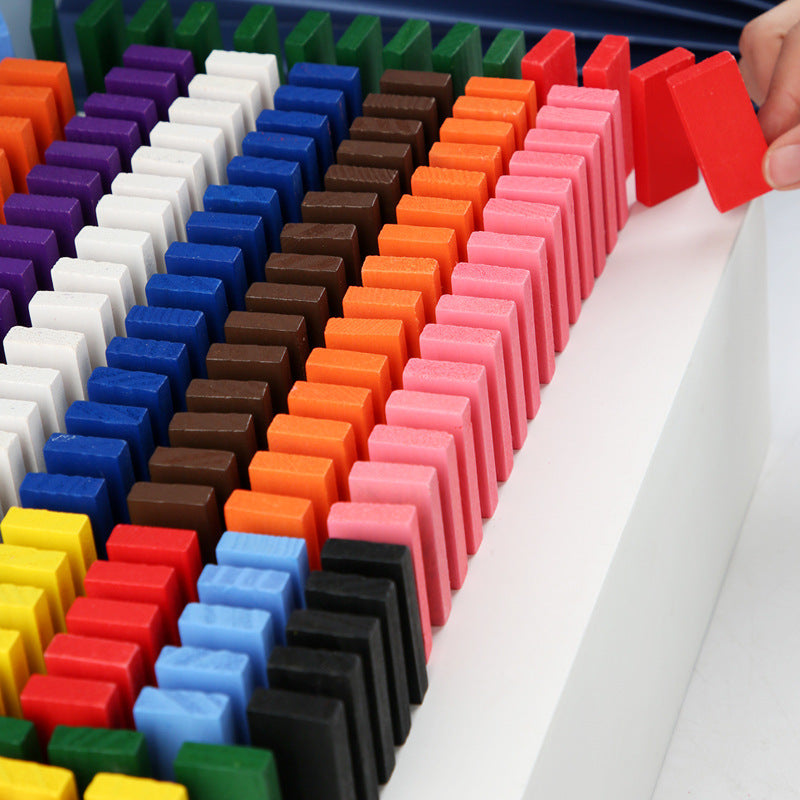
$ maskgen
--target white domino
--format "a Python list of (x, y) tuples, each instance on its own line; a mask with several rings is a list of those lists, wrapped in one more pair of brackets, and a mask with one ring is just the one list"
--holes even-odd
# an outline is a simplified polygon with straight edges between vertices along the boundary
[(111, 191), (112, 195), (123, 197), (133, 197), (164, 200), (168, 201), (172, 207), (175, 230), (179, 241), (186, 242), (185, 226), (192, 209), (188, 183), (184, 178), (176, 177), (167, 177), (143, 174), (119, 173), (111, 184)]
[(189, 189), (192, 210), (197, 211), (203, 209), (203, 196), (207, 187), (207, 179), (204, 161), (200, 153), (169, 148), (142, 146), (133, 155), (131, 161), (133, 173), (144, 174), (167, 177), (180, 177), (186, 179)]
[(150, 277), (158, 271), (152, 237), (147, 231), (116, 229), (92, 226), (85, 226), (75, 238), (75, 245), (78, 258), (102, 262), (121, 263), (128, 267), (133, 286), (134, 295), (136, 304), (146, 305), (145, 286)]
[(19, 487), (26, 473), (20, 438), (16, 433), (5, 431), (0, 431), (0, 513), (5, 514), (11, 506), (20, 505)]
[(8, 400), (0, 398), (0, 431), (16, 434), (19, 438), (26, 472), (41, 472), (45, 470), (43, 451), (45, 441), (41, 417), (38, 407), (35, 402), (22, 400)]
[(51, 271), (54, 290), (62, 292), (86, 292), (106, 295), (110, 300), (116, 335), (125, 336), (125, 317), (136, 302), (130, 270), (125, 264), (74, 258), (62, 257), (56, 262)]
[(256, 81), (242, 78), (224, 77), (217, 75), (210, 75), (199, 73), (191, 80), (188, 86), (189, 97), (195, 99), (219, 101), (237, 103), (242, 107), (245, 128), (248, 132), (255, 130), (256, 120), (263, 109), (260, 86)]
[(170, 122), (198, 125), (213, 126), (222, 129), (225, 140), (227, 161), (242, 153), (241, 144), (245, 134), (244, 115), (240, 104), (230, 102), (183, 97), (178, 97), (171, 105), (168, 113)]
[(182, 123), (159, 121), (150, 133), (150, 144), (154, 147), (168, 148), (198, 152), (202, 155), (209, 184), (227, 184), (226, 168), (228, 160), (224, 133), (222, 128), (209, 125), (195, 125)]
[(167, 249), (177, 238), (173, 208), (169, 201), (130, 196), (106, 195), (101, 198), (96, 207), (97, 222), (100, 227), (129, 229), (147, 231), (152, 238), (159, 272), (165, 273), (165, 254)]
[(213, 50), (205, 60), (206, 74), (224, 77), (254, 80), (259, 84), (263, 109), (274, 109), (274, 94), (280, 83), (277, 59), (274, 54), (266, 54), (219, 50)]
[(3, 343), (6, 355), (6, 362), (13, 365), (45, 367), (58, 370), (62, 376), (68, 406), (77, 401), (86, 399), (85, 386), (91, 372), (86, 336), (81, 332), (14, 326), (6, 336)]
[(49, 438), (52, 434), (65, 431), (64, 423), (67, 404), (64, 382), (61, 372), (55, 369), (42, 367), (0, 364), (0, 398), (12, 400), (23, 400), (35, 402), (39, 408), (45, 437)]

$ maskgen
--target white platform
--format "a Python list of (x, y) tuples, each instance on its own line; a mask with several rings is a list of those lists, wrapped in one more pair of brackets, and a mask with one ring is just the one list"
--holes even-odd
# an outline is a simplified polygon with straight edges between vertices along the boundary
[(452, 619), (435, 635), (426, 702), (414, 712), (412, 730), (382, 799), (439, 798), (518, 800), (530, 798), (641, 800), (652, 792), (702, 637), (763, 460), (769, 433), (763, 203), (721, 216), (713, 208), (703, 185), (652, 210), (637, 206), (562, 355), (510, 480), (502, 487), (498, 512), (486, 526), (483, 548), (471, 559), (466, 584), (454, 597)]

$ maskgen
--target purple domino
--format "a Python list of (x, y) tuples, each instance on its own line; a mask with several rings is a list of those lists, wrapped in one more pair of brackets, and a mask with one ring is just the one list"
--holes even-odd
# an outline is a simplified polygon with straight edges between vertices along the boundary
[(143, 144), (149, 144), (149, 133), (158, 121), (158, 113), (155, 101), (147, 97), (138, 97), (121, 94), (92, 93), (84, 103), (84, 111), (87, 116), (101, 118), (131, 120), (137, 123)]
[(3, 207), (8, 224), (40, 228), (47, 227), (55, 232), (59, 250), (62, 256), (76, 257), (74, 238), (84, 225), (83, 216), (79, 202), (76, 198), (14, 193), (10, 196)]
[(65, 136), (67, 141), (103, 145), (111, 145), (118, 148), (122, 167), (126, 171), (130, 171), (131, 158), (133, 154), (141, 145), (141, 138), (137, 124), (129, 120), (121, 120), (74, 116), (65, 127)]
[(123, 66), (130, 68), (171, 72), (175, 75), (180, 94), (185, 96), (188, 92), (188, 85), (195, 74), (195, 69), (192, 53), (187, 50), (147, 45), (133, 44), (128, 47), (123, 55)]
[(0, 257), (0, 289), (9, 292), (14, 308), (16, 318), (21, 325), (30, 326), (30, 319), (28, 305), (31, 299), (38, 289), (36, 279), (33, 262), (27, 259)]
[(3, 340), (10, 329), (17, 324), (15, 312), (11, 294), (8, 290), (0, 289), (0, 362), (5, 363), (5, 356), (3, 346)]
[(175, 74), (171, 72), (145, 69), (136, 69), (124, 67), (114, 67), (105, 75), (105, 85), (107, 93), (148, 98), (155, 102), (160, 120), (167, 121), (170, 104), (179, 96), (177, 80)]
[(67, 167), (44, 165), (35, 165), (28, 174), (27, 179), (29, 192), (33, 194), (76, 198), (79, 202), (85, 222), (92, 225), (97, 225), (95, 210), (97, 203), (104, 194), (101, 176), (97, 171), (77, 169)]
[(100, 175), (103, 193), (110, 193), (113, 180), (121, 171), (121, 161), (119, 151), (114, 145), (91, 144), (78, 142), (54, 141), (45, 152), (45, 160), (48, 165), (67, 167), (75, 169), (97, 171)]
[(38, 288), (42, 290), (52, 290), (51, 269), (60, 256), (56, 235), (53, 230), (49, 229), (33, 227), (24, 227), (10, 224), (0, 225), (0, 256), (19, 259), (30, 260), (33, 264)]

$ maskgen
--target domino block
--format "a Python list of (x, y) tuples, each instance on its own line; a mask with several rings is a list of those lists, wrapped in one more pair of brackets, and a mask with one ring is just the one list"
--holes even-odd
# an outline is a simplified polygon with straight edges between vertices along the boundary
[(36, 403), (26, 400), (11, 400), (0, 398), (0, 430), (16, 434), (19, 438), (26, 470), (30, 472), (39, 472), (44, 470), (44, 461), (41, 455), (41, 449), (44, 445), (44, 437), (40, 412)]
[(144, 97), (150, 99), (155, 103), (159, 118), (163, 120), (167, 118), (169, 108), (171, 104), (179, 95), (177, 79), (174, 73), (149, 69), (144, 70), (127, 67), (121, 67), (115, 66), (106, 73), (104, 80), (106, 92), (113, 94), (137, 97)]
[(244, 121), (244, 116), (240, 105), (232, 102), (184, 97), (180, 97), (171, 104), (169, 111), (169, 121), (173, 123), (197, 126), (215, 127), (222, 130), (225, 142), (226, 156), (228, 160), (241, 153), (241, 141), (245, 134)]
[(277, 192), (280, 200), (283, 217), (287, 222), (301, 222), (300, 205), (303, 196), (302, 175), (299, 163), (275, 159), (236, 156), (228, 163), (227, 176), (230, 183), (237, 185), (272, 188)]
[(0, 790), (12, 797), (21, 792), (51, 800), (77, 800), (78, 796), (74, 777), (70, 771), (57, 767), (43, 765), (13, 758), (0, 758)]
[(7, 399), (26, 400), (36, 402), (41, 416), (44, 436), (48, 437), (54, 433), (63, 430), (67, 403), (63, 379), (60, 372), (54, 369), (26, 366), (17, 366), (2, 364), (0, 368), (0, 396)]
[(432, 66), (435, 71), (450, 73), (453, 79), (453, 91), (456, 96), (463, 94), (466, 83), (472, 75), (480, 75), (482, 71), (482, 48), (480, 28), (476, 25), (464, 22), (456, 22), (440, 41), (432, 53)]
[(222, 42), (217, 9), (216, 5), (211, 2), (193, 2), (175, 30), (175, 42), (177, 46), (191, 51), (193, 58), (196, 71), (202, 70), (206, 59), (212, 50), (222, 48)]
[(41, 228), (54, 231), (60, 254), (75, 257), (74, 237), (83, 226), (84, 222), (80, 204), (77, 199), (68, 197), (54, 197), (42, 195), (15, 193), (9, 197), (4, 206), (4, 211), (8, 224), (20, 227)]
[(32, 167), (39, 163), (39, 156), (33, 126), (29, 119), (2, 115), (0, 119), (0, 148), (5, 152), (16, 192), (27, 192), (26, 176)]
[(195, 71), (192, 55), (187, 49), (181, 49), (170, 46), (156, 46), (149, 44), (131, 43), (125, 50), (122, 56), (122, 64), (126, 67), (134, 69), (164, 71), (173, 73), (176, 77), (179, 93), (185, 96), (190, 80), (194, 77)]
[(299, 111), (276, 110), (264, 110), (259, 116), (256, 122), (256, 130), (262, 132), (274, 132), (313, 137), (317, 146), (317, 156), (320, 170), (324, 172), (334, 162), (334, 155), (331, 129), (328, 117), (322, 114)]
[(383, 41), (380, 18), (376, 16), (358, 14), (336, 43), (336, 60), (337, 64), (359, 67), (363, 96), (378, 90), (383, 66), (382, 55)]
[(188, 794), (184, 786), (164, 781), (158, 781), (147, 778), (107, 773), (99, 773), (88, 786), (84, 795), (84, 800), (116, 800), (120, 798), (134, 798), (144, 796), (150, 797), (154, 800), (188, 800)]
[[(47, 599), (44, 590), (28, 585), (19, 586), (3, 582), (0, 586), (0, 624), (4, 629), (16, 631), (20, 634), (27, 664), (31, 672), (45, 673), (43, 653), (53, 637), (54, 632)], [(9, 701), (8, 707), (13, 709), (13, 704)]]
[(4, 58), (0, 64), (0, 83), (7, 85), (44, 87), (53, 90), (61, 128), (75, 115), (75, 108), (72, 90), (66, 64), (60, 62), (64, 59), (42, 60), (42, 56), (37, 56), (38, 60), (8, 57)]
[(136, 44), (171, 47), (174, 43), (174, 37), (172, 13), (167, 0), (145, 0), (127, 25), (128, 41)]
[(132, 120), (109, 119), (74, 116), (65, 127), (65, 137), (68, 142), (76, 142), (97, 145), (110, 145), (118, 148), (122, 168), (129, 172), (131, 165), (131, 158), (135, 152), (141, 145), (141, 137), (137, 124)]
[(116, 119), (131, 120), (137, 123), (142, 143), (149, 143), (149, 136), (151, 130), (158, 120), (158, 111), (155, 101), (148, 96), (139, 97), (122, 92), (118, 94), (94, 93), (88, 97), (84, 103), (84, 112), (89, 116)]
[(290, 69), (295, 63), (309, 61), (320, 63), (336, 63), (331, 17), (328, 12), (313, 10), (309, 10), (302, 17), (296, 26), (291, 30), (284, 43), (284, 47), (287, 63)]
[[(35, 728), (30, 721), (10, 716), (0, 717), (0, 758), (15, 759), (19, 761), (38, 762), (42, 761), (40, 748)], [(17, 637), (16, 632), (8, 632)], [(21, 716), (19, 709), (16, 716)]]
[(523, 57), (521, 64), (522, 79), (535, 81), (538, 106), (544, 105), (552, 85), (577, 85), (577, 63), (575, 35), (567, 31), (552, 29)]
[(132, 174), (124, 173), (116, 177), (112, 183), (111, 191), (113, 195), (129, 197), (168, 201), (172, 207), (175, 234), (178, 241), (186, 242), (186, 223), (191, 213), (191, 200), (189, 192), (189, 185), (185, 178), (177, 177), (159, 176), (144, 174)]
[(156, 124), (150, 134), (150, 144), (155, 147), (196, 152), (202, 155), (208, 183), (213, 184), (224, 182), (225, 166), (228, 160), (225, 133), (222, 128), (211, 124), (190, 124), (172, 121), (168, 122), (161, 121)]
[(288, 84), (278, 88), (274, 95), (275, 110), (292, 111), (325, 115), (329, 121), (334, 147), (338, 147), (339, 143), (347, 137), (348, 127), (347, 109), (344, 94), (341, 90), (316, 88)]
[(88, 224), (96, 224), (95, 206), (103, 194), (102, 180), (99, 172), (72, 168), (40, 164), (35, 166), (27, 176), (29, 191), (38, 195), (61, 196), (77, 199), (80, 203), (83, 220)]
[(254, 80), (232, 77), (225, 77), (215, 74), (204, 74), (200, 73), (195, 76), (190, 83), (188, 89), (189, 97), (195, 99), (229, 102), (238, 104), (242, 110), (245, 129), (250, 132), (255, 129), (255, 120), (263, 109), (260, 84)]
[(295, 62), (291, 68), (289, 75), (289, 83), (298, 86), (336, 90), (343, 92), (347, 111), (347, 121), (349, 125), (356, 116), (361, 116), (362, 110), (362, 90), (359, 70), (351, 66), (302, 62)]
[(58, 245), (55, 233), (49, 229), (20, 226), (7, 224), (0, 226), (0, 257), (32, 261), (38, 288), (43, 289), (52, 288), (50, 273), (52, 267), (58, 259), (59, 255)]
[[(450, 229), (402, 225), (385, 225), (378, 236), (380, 255), (407, 258), (434, 258), (438, 263), (442, 289), (446, 291), (451, 291), (450, 275), (459, 258), (455, 231)], [(395, 288), (412, 288), (407, 286), (399, 286)]]
[(243, 257), (240, 248), (218, 245), (176, 242), (169, 247), (165, 255), (167, 274), (188, 277), (192, 276), (216, 278), (222, 282), (229, 309), (244, 310), (244, 298), (248, 284)]
[(0, 430), (0, 464), (3, 468), (0, 472), (0, 506), (4, 509), (10, 509), (19, 503), (19, 487), (26, 473), (25, 464), (19, 434)]
[(95, 0), (81, 15), (76, 23), (76, 32), (80, 54), (89, 91), (103, 91), (103, 77), (111, 68), (120, 63), (125, 45), (126, 33), (122, 5), (118, 0)]
[[(204, 196), (204, 209), (207, 211), (260, 216), (262, 221), (269, 251), (274, 253), (280, 250), (280, 234), (283, 222), (279, 196), (275, 190), (268, 187), (229, 185), (220, 186), (210, 185)], [(230, 307), (236, 307), (232, 302)]]
[[(131, 157), (130, 168), (132, 172), (158, 176), (183, 178), (187, 181), (192, 207), (195, 211), (202, 208), (202, 197), (208, 182), (202, 153), (171, 148), (140, 146)], [(157, 247), (157, 256), (161, 252)]]
[(429, 71), (433, 70), (432, 57), (432, 36), (430, 23), (426, 20), (410, 19), (404, 22), (396, 34), (383, 48), (383, 68), (423, 71)]
[[(253, 80), (259, 84), (262, 110), (273, 108), (273, 96), (280, 83), (278, 60), (273, 52), (243, 52), (238, 48), (234, 51), (213, 50), (208, 56), (205, 63), (205, 70), (208, 75), (215, 75), (224, 77)], [(274, 19), (274, 9), (271, 13)]]
[(305, 191), (319, 190), (321, 186), (316, 143), (311, 137), (255, 131), (247, 134), (242, 143), (243, 155), (251, 157), (280, 159), (299, 162), (302, 172)]
[(119, 150), (114, 145), (95, 144), (65, 141), (55, 141), (47, 150), (45, 154), (45, 164), (50, 165), (95, 171), (100, 174), (103, 189), (106, 193), (110, 191), (111, 183), (122, 168)]
[(61, 138), (62, 132), (53, 91), (47, 87), (35, 86), (18, 86), (5, 84), (0, 76), (0, 101), (5, 115), (9, 117), (26, 118), (30, 120), (32, 126), (40, 160), (44, 158), (45, 149), (56, 139)]
[(5, 757), (14, 757), (32, 760), (40, 760), (38, 741), (28, 722), (23, 724), (19, 696), (30, 675), (22, 634), (17, 630), (0, 628), (0, 694), (6, 714), (14, 718), (14, 724), (9, 724), (10, 718), (0, 718), (0, 754)]

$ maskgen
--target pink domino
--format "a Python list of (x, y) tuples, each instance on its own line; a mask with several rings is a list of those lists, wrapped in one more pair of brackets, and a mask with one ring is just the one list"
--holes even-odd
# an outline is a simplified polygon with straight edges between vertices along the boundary
[(394, 426), (409, 427), (443, 431), (452, 434), (455, 440), (467, 552), (470, 556), (480, 548), (483, 536), (474, 433), (472, 422), (470, 399), (463, 396), (436, 394), (403, 389), (392, 392), (387, 401), (385, 409), (387, 423)]
[(405, 545), (410, 549), (414, 570), (426, 662), (430, 656), (432, 648), (432, 633), (417, 511), (413, 505), (396, 505), (344, 502), (338, 502), (332, 505), (328, 517), (328, 528), (329, 538), (347, 539)]
[(453, 292), (458, 295), (485, 298), (507, 299), (515, 304), (518, 323), (527, 419), (533, 419), (541, 406), (539, 374), (535, 335), (533, 298), (530, 273), (526, 270), (480, 264), (458, 263), (454, 269), (453, 276), (457, 276), (457, 282), (453, 282)]
[(445, 295), (437, 303), (436, 322), (445, 325), (465, 326), (469, 329), (486, 329), (498, 332), (501, 341), (511, 428), (512, 445), (515, 450), (521, 449), (527, 435), (527, 422), (522, 369), (520, 335), (516, 307), (512, 301), (467, 296)]
[(584, 156), (586, 160), (593, 247), (595, 258), (595, 278), (602, 274), (606, 261), (606, 253), (604, 196), (601, 163), (600, 137), (594, 134), (534, 128), (529, 131), (525, 140), (525, 150), (535, 152), (558, 153)]
[(399, 464), (423, 465), (436, 467), (441, 497), (448, 568), (451, 588), (458, 589), (463, 583), (467, 569), (466, 542), (458, 473), (458, 468), (454, 437), (447, 432), (386, 425), (376, 425), (369, 437), (369, 457), (371, 461), (381, 461)]
[(445, 541), (442, 505), (437, 470), (430, 466), (371, 461), (359, 461), (354, 464), (349, 476), (350, 497), (353, 502), (402, 504), (413, 505), (417, 510), (431, 621), (431, 625), (442, 626), (447, 621), (451, 608), (449, 565)]
[(594, 286), (594, 250), (593, 245), (586, 160), (584, 156), (560, 153), (548, 153), (523, 150), (514, 153), (510, 159), (509, 172), (510, 176), (569, 179), (571, 183), (574, 203), (579, 272), (580, 278), (582, 299), (588, 298)]
[(403, 376), (404, 388), (409, 390), (468, 397), (470, 403), (475, 443), (477, 472), (481, 512), (484, 518), (492, 517), (498, 502), (498, 494), (490, 412), (487, 375), (484, 366), (459, 362), (432, 361), (412, 358), (407, 362)]
[(567, 86), (559, 85), (551, 88), (547, 101), (550, 106), (608, 112), (611, 116), (611, 136), (617, 205), (618, 229), (622, 230), (629, 217), (626, 182), (625, 142), (623, 128), (623, 116), (620, 92), (612, 89)]

